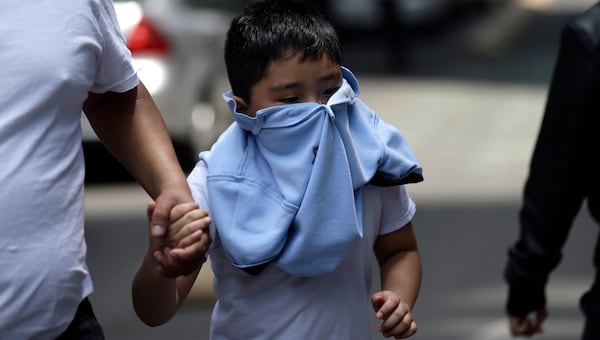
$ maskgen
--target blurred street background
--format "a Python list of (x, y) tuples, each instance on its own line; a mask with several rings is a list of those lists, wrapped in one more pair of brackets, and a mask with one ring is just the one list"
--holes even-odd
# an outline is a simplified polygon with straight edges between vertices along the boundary
[[(404, 30), (396, 36), (376, 30), (359, 30), (348, 27), (341, 30), (344, 63), (357, 75), (361, 88), (361, 98), (387, 121), (401, 129), (424, 167), (425, 182), (407, 187), (418, 207), (414, 222), (423, 262), (423, 284), (414, 314), (420, 329), (413, 339), (477, 340), (510, 339), (504, 313), (506, 289), (502, 276), (507, 249), (516, 239), (518, 231), (517, 219), (521, 192), (545, 103), (545, 98), (555, 59), (562, 25), (573, 16), (593, 4), (592, 0), (523, 0), (492, 6), (475, 6), (454, 11), (427, 27)], [(190, 299), (167, 325), (150, 329), (137, 319), (131, 305), (130, 284), (147, 245), (146, 204), (149, 198), (134, 182), (111, 179), (90, 181), (86, 186), (86, 237), (88, 244), (88, 261), (95, 285), (91, 301), (108, 339), (207, 339), (212, 301), (210, 294), (210, 272), (206, 266)], [(552, 276), (548, 291), (549, 317), (541, 340), (577, 339), (583, 322), (576, 303), (593, 278), (592, 255), (598, 229), (584, 209), (578, 218), (565, 249), (565, 258)], [(374, 339), (382, 338), (373, 330)]]

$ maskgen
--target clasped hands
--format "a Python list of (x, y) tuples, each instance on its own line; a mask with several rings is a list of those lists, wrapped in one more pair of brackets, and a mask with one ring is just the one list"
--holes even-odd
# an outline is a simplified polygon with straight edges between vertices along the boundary
[(198, 204), (194, 202), (184, 203), (173, 206), (170, 210), (167, 226), (152, 223), (156, 220), (155, 211), (158, 203), (151, 201), (147, 207), (147, 215), (150, 222), (150, 243), (149, 248), (157, 262), (157, 271), (166, 278), (175, 278), (179, 276), (187, 276), (199, 269), (206, 259), (206, 252), (211, 241), (208, 229), (211, 221), (207, 210), (199, 208)]

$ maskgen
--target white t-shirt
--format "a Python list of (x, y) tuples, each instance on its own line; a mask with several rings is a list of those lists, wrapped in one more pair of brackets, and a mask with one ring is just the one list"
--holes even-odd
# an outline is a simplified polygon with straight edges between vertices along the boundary
[(86, 249), (84, 238), (83, 189), (84, 166), (81, 144), (80, 123), (82, 104), (90, 92), (102, 93), (107, 91), (122, 92), (135, 88), (139, 80), (131, 65), (131, 57), (117, 23), (112, 0), (1, 0), (0, 5), (0, 152), (2, 159), (0, 166), (0, 339), (52, 339), (66, 329), (82, 299), (93, 291), (92, 284), (85, 261)]
[[(213, 241), (208, 252), (215, 277), (213, 284), (217, 302), (213, 311), (211, 326), (211, 340), (231, 339), (349, 339), (364, 340), (370, 338), (370, 313), (373, 313), (370, 302), (373, 255), (373, 246), (377, 236), (395, 231), (410, 222), (415, 212), (415, 205), (403, 186), (379, 187), (368, 185), (361, 189), (363, 197), (363, 240), (353, 248), (335, 271), (326, 275), (314, 277), (294, 277), (271, 264), (260, 275), (252, 276), (233, 266), (225, 254), (211, 225)], [(199, 162), (188, 178), (194, 199), (204, 208), (208, 208), (206, 181), (207, 168), (203, 162)]]

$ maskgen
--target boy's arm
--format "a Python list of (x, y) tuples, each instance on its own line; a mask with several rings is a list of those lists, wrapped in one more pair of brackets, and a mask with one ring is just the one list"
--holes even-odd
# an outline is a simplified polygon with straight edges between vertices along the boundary
[[(162, 252), (155, 250), (157, 245), (152, 243), (157, 242), (155, 238), (150, 237), (150, 242), (142, 263), (135, 276), (132, 285), (132, 297), (134, 309), (139, 318), (149, 326), (157, 326), (165, 323), (171, 319), (180, 305), (184, 302), (192, 287), (205, 259), (205, 255), (210, 241), (207, 229), (211, 222), (206, 211), (197, 208), (196, 203), (187, 203), (176, 206), (171, 213), (171, 218), (173, 222), (169, 227), (180, 231), (182, 235), (178, 235), (181, 240), (178, 248), (197, 259), (196, 268), (189, 276), (180, 276), (174, 279), (161, 274), (161, 268), (159, 264), (165, 257)], [(155, 204), (151, 202), (148, 208), (148, 217), (151, 217)]]
[(187, 276), (180, 276), (175, 279), (167, 278), (159, 273), (156, 267), (157, 265), (151, 249), (145, 254), (143, 262), (136, 274), (132, 286), (132, 298), (134, 309), (139, 318), (146, 324), (153, 327), (161, 325), (169, 321), (176, 312), (179, 307), (185, 300), (191, 289), (202, 266), (201, 264), (194, 272)]
[(417, 326), (413, 319), (412, 310), (417, 298), (421, 281), (421, 265), (416, 238), (410, 221), (407, 225), (393, 232), (378, 236), (374, 249), (380, 267), (381, 283), (382, 291), (374, 294), (372, 298), (372, 302), (377, 318), (383, 321), (379, 328), (385, 336), (394, 336), (398, 338), (404, 338), (413, 335), (416, 331)]
[(143, 262), (136, 274), (132, 286), (132, 297), (134, 309), (139, 318), (146, 324), (153, 327), (161, 325), (169, 321), (176, 312), (178, 308), (185, 299), (191, 288), (201, 267), (200, 265), (197, 270), (188, 276), (181, 276), (175, 279), (167, 278), (160, 274), (156, 267), (156, 261), (153, 256), (151, 249), (145, 255)]

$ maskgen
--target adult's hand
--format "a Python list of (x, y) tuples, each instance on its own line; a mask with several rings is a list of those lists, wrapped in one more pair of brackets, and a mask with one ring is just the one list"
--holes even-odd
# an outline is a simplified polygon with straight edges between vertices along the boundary
[(547, 317), (547, 310), (544, 308), (538, 310), (531, 316), (524, 316), (508, 315), (510, 331), (513, 336), (527, 336), (529, 337), (539, 333), (543, 333), (543, 324)]
[(181, 188), (166, 188), (158, 195), (153, 206), (152, 212), (150, 216), (151, 234), (154, 237), (166, 237), (169, 230), (168, 226), (171, 224), (171, 210), (177, 205), (182, 203), (193, 202), (188, 186)]
[[(200, 210), (196, 209), (198, 222), (196, 223), (198, 232), (181, 231), (186, 224), (180, 223), (175, 223), (182, 217), (181, 204), (177, 207), (171, 203), (178, 201), (166, 198), (162, 201), (164, 211), (169, 213), (165, 223), (164, 213), (157, 213), (158, 202), (151, 202), (148, 207), (148, 216), (151, 221), (151, 235), (150, 245), (153, 249), (153, 253), (159, 264), (158, 270), (164, 276), (168, 278), (175, 278), (179, 276), (187, 276), (195, 272), (205, 262), (205, 253), (211, 240), (209, 234), (208, 227), (210, 223), (210, 219), (206, 210)], [(195, 209), (198, 205), (193, 203), (188, 203), (187, 205), (193, 204)]]

